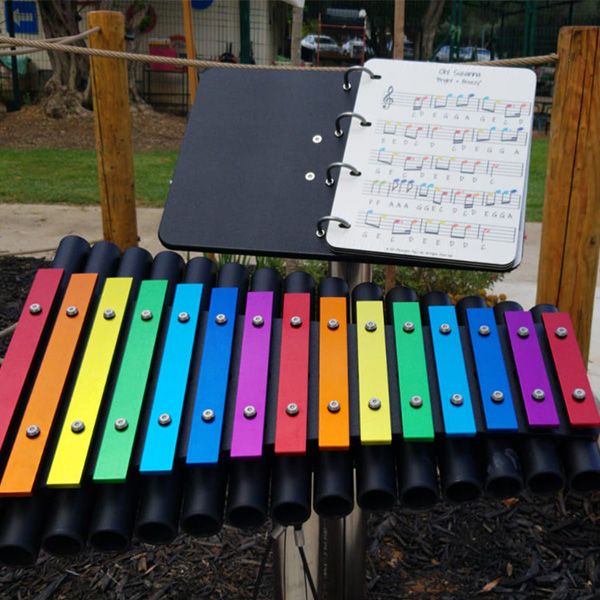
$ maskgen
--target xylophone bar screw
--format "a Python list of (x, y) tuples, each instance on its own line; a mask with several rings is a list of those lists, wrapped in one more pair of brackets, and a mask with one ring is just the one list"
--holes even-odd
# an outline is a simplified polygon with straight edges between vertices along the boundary
[(76, 420), (71, 423), (71, 431), (74, 433), (78, 434), (83, 432), (85, 428), (85, 425), (83, 421), (79, 420)]
[(374, 397), (369, 400), (368, 404), (370, 409), (375, 410), (379, 410), (381, 407), (381, 400), (378, 398)]
[(148, 321), (152, 319), (153, 315), (151, 311), (147, 309), (146, 310), (142, 310), (140, 315), (142, 320), (144, 321)]
[(212, 422), (215, 418), (215, 414), (214, 410), (210, 409), (205, 409), (202, 413), (202, 420), (207, 423)]
[(584, 389), (580, 388), (577, 388), (573, 390), (572, 394), (572, 398), (577, 401), (580, 402), (584, 401), (586, 397), (586, 393)]
[(376, 322), (370, 320), (365, 323), (365, 330), (369, 332), (373, 332), (377, 330), (377, 326)]
[(525, 338), (529, 337), (529, 329), (526, 327), (519, 327), (517, 331), (517, 335), (521, 338)]
[(460, 406), (463, 404), (464, 400), (463, 396), (458, 393), (456, 393), (451, 396), (451, 403), (456, 406)]
[(492, 392), (491, 397), (492, 401), (496, 403), (502, 403), (504, 400), (504, 396), (503, 392), (499, 390), (496, 390)]
[(41, 304), (37, 303), (34, 303), (29, 306), (29, 310), (30, 314), (34, 315), (38, 315), (42, 312), (42, 308)]
[(327, 407), (328, 411), (332, 413), (336, 413), (340, 411), (341, 407), (339, 401), (335, 400), (331, 400), (328, 404)]
[(442, 334), (446, 335), (450, 333), (451, 333), (451, 327), (448, 323), (444, 323), (440, 325), (439, 330)]
[(170, 415), (167, 413), (163, 413), (159, 415), (158, 420), (159, 425), (163, 426), (167, 426), (171, 424), (172, 420)]
[(227, 323), (227, 318), (225, 314), (221, 313), (220, 313), (215, 316), (215, 322), (219, 325), (223, 325)]
[(418, 395), (415, 395), (410, 398), (409, 402), (411, 407), (415, 408), (419, 408), (423, 405), (423, 401), (422, 397)]
[(301, 317), (296, 315), (297, 316), (292, 316), (290, 320), (290, 324), (292, 327), (297, 328), (301, 327), (302, 323), (302, 319)]
[(545, 394), (543, 390), (539, 388), (537, 388), (533, 390), (532, 394), (532, 398), (537, 401), (543, 401), (545, 398)]
[(127, 429), (129, 424), (128, 425), (128, 421), (124, 418), (117, 418), (114, 423), (114, 426), (117, 431), (123, 431)]
[(35, 425), (31, 425), (27, 427), (26, 432), (26, 437), (32, 439), (36, 438), (40, 435), (41, 431), (39, 426)]
[(299, 412), (299, 406), (295, 403), (289, 403), (286, 408), (286, 413), (291, 416), (296, 416)]
[(178, 314), (178, 321), (182, 323), (186, 323), (190, 320), (190, 316), (188, 312), (183, 311)]
[(327, 325), (328, 329), (333, 330), (335, 330), (339, 328), (339, 321), (336, 319), (329, 319), (327, 323)]
[(68, 306), (65, 312), (67, 316), (72, 318), (78, 315), (78, 310), (76, 306)]
[(479, 335), (484, 336), (489, 336), (491, 331), (489, 326), (484, 324), (485, 325), (481, 325), (478, 330)]
[(252, 319), (252, 323), (254, 327), (262, 327), (264, 324), (264, 318), (260, 315), (254, 315)]
[(257, 412), (256, 408), (252, 405), (247, 405), (244, 409), (243, 411), (244, 417), (248, 419), (252, 419), (256, 417), (257, 413)]
[(113, 308), (108, 308), (104, 310), (103, 315), (104, 319), (109, 320), (115, 319), (116, 313)]
[(568, 335), (568, 331), (566, 327), (560, 327), (556, 328), (555, 333), (555, 335), (559, 338), (563, 339), (567, 337)]
[(414, 322), (408, 321), (403, 324), (403, 331), (409, 333), (410, 333), (414, 332), (415, 328)]

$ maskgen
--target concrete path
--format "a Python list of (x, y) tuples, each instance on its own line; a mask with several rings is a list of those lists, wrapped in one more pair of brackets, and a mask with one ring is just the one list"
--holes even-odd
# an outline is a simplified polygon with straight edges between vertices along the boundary
[[(44, 255), (50, 257), (62, 237), (72, 234), (77, 234), (90, 241), (103, 239), (100, 212), (99, 207), (88, 207), (0, 204), (0, 255), (4, 253), (14, 253)], [(509, 299), (519, 302), (527, 309), (534, 305), (535, 301), (541, 227), (538, 223), (527, 224), (523, 263), (514, 271), (506, 275), (503, 280), (495, 284), (494, 292), (506, 294)], [(154, 254), (164, 249), (156, 236), (163, 209), (141, 208), (137, 211), (140, 236), (140, 245)], [(589, 367), (592, 383), (595, 393), (600, 393), (600, 287), (596, 287), (596, 294)]]

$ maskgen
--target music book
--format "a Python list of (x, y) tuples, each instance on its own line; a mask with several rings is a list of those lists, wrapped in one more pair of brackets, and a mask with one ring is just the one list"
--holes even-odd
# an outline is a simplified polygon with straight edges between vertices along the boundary
[[(536, 83), (535, 73), (528, 69), (478, 66), (465, 63), (427, 63), (373, 59), (364, 64), (376, 78), (365, 71), (361, 73), (353, 111), (356, 116), (339, 119), (339, 133), (347, 138), (342, 162), (349, 166), (332, 169), (330, 173), (336, 184), (331, 215), (343, 221), (328, 223), (325, 239), (333, 251), (410, 260), (410, 262), (507, 271), (518, 265), (522, 255), (527, 187)], [(357, 73), (350, 81), (358, 85)], [(339, 95), (348, 93), (340, 85)]]

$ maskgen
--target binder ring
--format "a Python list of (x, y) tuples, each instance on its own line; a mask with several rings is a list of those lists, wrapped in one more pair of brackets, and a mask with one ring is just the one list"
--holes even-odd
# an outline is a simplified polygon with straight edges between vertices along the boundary
[(327, 231), (323, 228), (323, 224), (331, 222), (337, 222), (339, 227), (346, 229), (350, 229), (351, 225), (348, 221), (342, 218), (329, 215), (331, 216), (324, 216), (318, 220), (317, 225), (316, 236), (319, 238), (323, 238)]
[(363, 71), (369, 74), (371, 79), (381, 79), (381, 75), (374, 74), (371, 70), (363, 66), (355, 65), (346, 70), (344, 74), (343, 91), (348, 91), (353, 87), (349, 81), (349, 75), (354, 72), (359, 71)]
[(372, 124), (368, 121), (361, 115), (357, 113), (351, 111), (340, 113), (337, 117), (335, 123), (335, 130), (334, 135), (339, 138), (343, 136), (344, 132), (340, 127), (340, 123), (343, 118), (348, 117), (350, 118), (355, 117), (360, 120), (360, 125), (363, 127), (370, 127)]
[(355, 176), (360, 176), (361, 172), (357, 170), (354, 166), (347, 163), (339, 162), (334, 162), (329, 164), (326, 171), (326, 175), (325, 184), (329, 187), (334, 186), (335, 180), (331, 175), (332, 169), (337, 167), (342, 168), (346, 168), (350, 170), (350, 175)]

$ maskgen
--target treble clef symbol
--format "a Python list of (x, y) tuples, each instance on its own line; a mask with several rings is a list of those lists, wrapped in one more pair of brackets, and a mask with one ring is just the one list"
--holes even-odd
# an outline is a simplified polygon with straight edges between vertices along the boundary
[(383, 109), (388, 110), (393, 103), (393, 100), (392, 95), (394, 91), (394, 90), (393, 86), (390, 86), (387, 91), (383, 98)]

